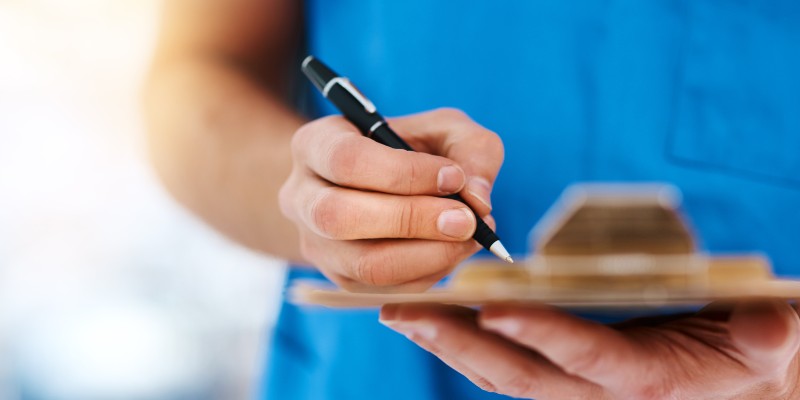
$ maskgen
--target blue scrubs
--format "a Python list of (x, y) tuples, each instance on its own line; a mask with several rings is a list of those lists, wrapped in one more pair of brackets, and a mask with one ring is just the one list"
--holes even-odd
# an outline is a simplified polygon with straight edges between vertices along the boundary
[[(503, 138), (507, 156), (492, 195), (499, 234), (512, 254), (528, 252), (528, 232), (564, 188), (574, 181), (663, 181), (675, 183), (684, 193), (684, 207), (706, 249), (715, 252), (755, 250), (769, 254), (779, 275), (798, 275), (800, 234), (800, 3), (789, 0), (721, 2), (710, 0), (656, 1), (623, 0), (547, 1), (319, 0), (307, 2), (307, 30), (310, 52), (353, 79), (386, 115), (402, 115), (444, 106), (459, 108)], [(264, 393), (269, 399), (384, 399), (501, 398), (482, 391), (407, 340), (377, 323), (376, 311), (336, 311), (300, 308), (284, 303), (274, 340)], [(293, 270), (288, 281), (301, 277), (323, 279), (316, 272)], [(315, 106), (320, 115), (336, 112), (317, 96)]]

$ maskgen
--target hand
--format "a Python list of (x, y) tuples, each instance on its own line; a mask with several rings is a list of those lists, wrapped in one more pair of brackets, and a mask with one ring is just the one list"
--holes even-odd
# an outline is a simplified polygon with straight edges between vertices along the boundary
[(438, 305), (386, 305), (382, 311), (381, 321), (436, 355), (483, 389), (512, 396), (543, 400), (560, 399), (800, 399), (798, 387), (798, 348), (800, 344), (800, 321), (796, 312), (785, 302), (774, 300), (753, 300), (729, 305), (715, 303), (695, 314), (640, 319), (607, 326), (581, 319), (549, 306), (508, 304), (486, 306), (479, 312), (462, 307)]
[[(442, 109), (390, 120), (388, 124), (418, 152), (392, 149), (363, 136), (342, 117), (327, 117), (308, 123), (296, 132), (292, 141), (293, 167), (291, 175), (279, 193), (282, 212), (299, 226), (302, 255), (331, 280), (348, 290), (424, 290), (449, 273), (455, 265), (479, 249), (479, 245), (471, 238), (476, 226), (476, 216), (463, 203), (439, 197), (458, 192), (482, 218), (491, 212), (490, 191), (503, 159), (503, 146), (498, 136), (476, 124), (460, 111)], [(493, 222), (489, 217), (486, 222), (491, 226)]]

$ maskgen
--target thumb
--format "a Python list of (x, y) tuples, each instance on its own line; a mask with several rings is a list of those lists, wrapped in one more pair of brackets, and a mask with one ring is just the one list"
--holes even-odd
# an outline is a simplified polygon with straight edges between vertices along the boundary
[(732, 312), (729, 324), (731, 338), (735, 346), (741, 351), (745, 358), (744, 363), (754, 370), (768, 373), (785, 368), (792, 361), (800, 347), (800, 320), (797, 314), (786, 301), (773, 299), (746, 301), (735, 306)]

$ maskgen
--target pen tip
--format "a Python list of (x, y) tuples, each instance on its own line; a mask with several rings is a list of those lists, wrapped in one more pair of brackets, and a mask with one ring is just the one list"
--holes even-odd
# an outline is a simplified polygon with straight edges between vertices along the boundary
[(489, 249), (494, 255), (503, 260), (510, 263), (513, 263), (513, 260), (508, 252), (500, 241), (498, 240), (491, 245)]

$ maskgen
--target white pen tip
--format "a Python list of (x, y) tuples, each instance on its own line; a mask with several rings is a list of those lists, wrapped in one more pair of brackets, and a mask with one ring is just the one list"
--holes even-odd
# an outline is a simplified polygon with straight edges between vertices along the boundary
[(513, 260), (508, 252), (500, 241), (496, 241), (490, 246), (489, 250), (495, 255), (499, 258), (509, 263), (513, 263)]

